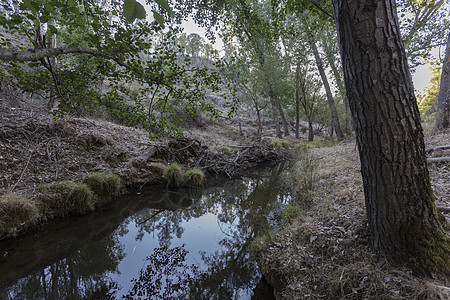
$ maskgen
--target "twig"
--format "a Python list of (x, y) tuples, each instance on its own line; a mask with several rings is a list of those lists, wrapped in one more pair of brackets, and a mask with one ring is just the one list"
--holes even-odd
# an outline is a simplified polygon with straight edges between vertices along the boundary
[(437, 206), (437, 209), (442, 212), (449, 213), (450, 211), (450, 207)]
[(17, 185), (21, 180), (25, 172), (26, 171), (32, 156), (35, 150), (36, 149), (33, 149), (30, 154), (24, 169), (23, 169), (21, 174), (19, 178), (12, 188), (9, 191), (9, 193), (13, 192)]

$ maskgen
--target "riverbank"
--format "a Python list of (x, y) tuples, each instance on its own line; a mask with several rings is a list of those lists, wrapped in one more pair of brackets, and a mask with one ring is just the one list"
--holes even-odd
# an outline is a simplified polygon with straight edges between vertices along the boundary
[[(206, 121), (198, 128), (194, 128), (182, 139), (177, 140), (169, 139), (149, 140), (148, 133), (141, 129), (123, 126), (100, 119), (70, 117), (65, 119), (56, 121), (50, 116), (33, 109), (1, 107), (0, 146), (0, 196), (4, 205), (0, 217), (0, 239), (13, 237), (27, 230), (55, 218), (86, 213), (92, 211), (114, 199), (114, 195), (129, 188), (142, 188), (147, 185), (164, 184), (166, 181), (163, 175), (165, 168), (171, 163), (177, 163), (186, 171), (192, 169), (200, 169), (210, 177), (223, 174), (232, 176), (256, 163), (286, 159), (288, 151), (282, 147), (269, 146), (271, 140), (251, 139), (253, 128), (236, 126), (231, 123), (212, 124)], [(68, 203), (58, 206), (63, 199), (70, 199), (72, 194), (76, 194), (81, 203)], [(53, 199), (51, 209), (44, 203), (49, 197)]]
[[(308, 211), (290, 219), (281, 233), (271, 236), (258, 251), (259, 263), (263, 273), (271, 284), (278, 288), (278, 295), (284, 299), (450, 299), (450, 286), (447, 278), (425, 279), (416, 277), (411, 270), (393, 267), (384, 260), (372, 255), (367, 246), (367, 240), (364, 195), (358, 154), (354, 137), (347, 139), (336, 146), (310, 149), (310, 154), (317, 164), (315, 176), (316, 180), (316, 191), (312, 201), (313, 205)], [(437, 199), (436, 204), (441, 207), (450, 207), (450, 189), (449, 162), (428, 164), (433, 188)], [(450, 139), (450, 130), (434, 134), (425, 123), (426, 148), (431, 149), (447, 144)], [(444, 215), (450, 220), (448, 210)], [(442, 152), (433, 155), (446, 156)]]

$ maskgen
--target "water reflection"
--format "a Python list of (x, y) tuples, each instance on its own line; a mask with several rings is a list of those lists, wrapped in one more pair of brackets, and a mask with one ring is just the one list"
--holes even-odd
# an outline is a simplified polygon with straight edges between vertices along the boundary
[(283, 166), (279, 165), (263, 172), (259, 171), (244, 179), (237, 179), (199, 190), (164, 191), (156, 188), (128, 195), (103, 212), (98, 212), (81, 218), (69, 219), (54, 223), (37, 233), (32, 233), (16, 241), (6, 241), (0, 244), (0, 253), (8, 252), (6, 261), (0, 265), (3, 270), (11, 270), (11, 272), (0, 272), (0, 299), (114, 299), (118, 298), (181, 299), (250, 299), (261, 277), (256, 265), (249, 257), (251, 239), (269, 227), (268, 212), (277, 209), (288, 197), (280, 183)]

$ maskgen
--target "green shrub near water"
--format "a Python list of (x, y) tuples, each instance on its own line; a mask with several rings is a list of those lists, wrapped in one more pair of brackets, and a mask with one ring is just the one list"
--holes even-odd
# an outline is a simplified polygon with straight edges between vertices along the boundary
[(183, 172), (181, 166), (176, 163), (171, 163), (164, 169), (163, 174), (163, 178), (166, 180), (168, 185), (172, 187), (178, 187), (182, 184), (183, 178)]
[(186, 171), (186, 173), (184, 175), (184, 181), (183, 179), (184, 185), (196, 187), (200, 187), (203, 186), (205, 178), (205, 176), (204, 172), (199, 169), (193, 169)]
[(86, 183), (79, 184), (69, 181), (64, 181), (54, 185), (44, 188), (43, 194), (39, 199), (41, 202), (43, 212), (49, 216), (65, 216), (75, 214), (84, 214), (90, 211), (94, 210), (95, 195)]
[(33, 224), (39, 217), (39, 213), (37, 208), (34, 202), (30, 200), (19, 194), (13, 193), (0, 196), (0, 236), (9, 231), (14, 234), (16, 231), (21, 229), (19, 227), (25, 226), (29, 224)]
[(82, 181), (96, 194), (100, 196), (109, 196), (118, 194), (120, 190), (121, 184), (121, 180), (119, 176), (115, 174), (96, 173), (85, 176)]

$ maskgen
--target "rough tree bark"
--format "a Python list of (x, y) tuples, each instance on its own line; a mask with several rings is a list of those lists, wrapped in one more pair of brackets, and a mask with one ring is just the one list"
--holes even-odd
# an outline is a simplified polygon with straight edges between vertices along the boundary
[(437, 108), (436, 121), (435, 127), (438, 129), (448, 128), (450, 125), (449, 119), (450, 109), (450, 32), (449, 32), (447, 40), (445, 55), (441, 76), (440, 84), (440, 88), (438, 96)]
[(374, 252), (387, 256), (394, 263), (406, 263), (419, 272), (427, 274), (434, 271), (450, 274), (450, 239), (443, 229), (445, 219), (436, 209), (427, 167), (424, 142), (419, 113), (414, 93), (413, 85), (400, 33), (394, 0), (333, 0), (334, 11), (338, 33), (346, 87), (355, 126), (357, 141), (360, 157), (369, 233), (369, 243)]

